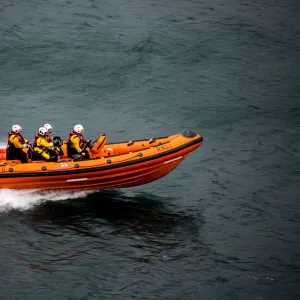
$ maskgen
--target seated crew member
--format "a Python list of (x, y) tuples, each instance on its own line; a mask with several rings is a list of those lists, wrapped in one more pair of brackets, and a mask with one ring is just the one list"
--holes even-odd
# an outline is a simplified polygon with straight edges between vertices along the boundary
[(87, 143), (87, 147), (89, 145), (90, 141), (91, 140), (86, 140), (83, 138), (84, 130), (83, 126), (79, 124), (77, 124), (76, 126), (75, 124), (73, 131), (69, 134), (68, 143), (68, 157), (73, 158), (71, 157), (75, 154), (79, 154), (84, 158), (89, 158), (89, 155), (87, 151), (84, 147), (85, 143)]
[(8, 135), (7, 156), (7, 160), (21, 160), (22, 163), (28, 163), (28, 161), (27, 154), (21, 149), (25, 149), (29, 147), (30, 143), (28, 140), (24, 139), (23, 135), (22, 134), (22, 127), (18, 125), (14, 125), (13, 124), (12, 129)]
[(59, 137), (56, 137), (55, 137), (50, 134), (54, 133), (52, 132), (53, 126), (52, 128), (51, 124), (45, 124), (44, 127), (45, 128), (48, 130), (48, 136), (47, 134), (46, 138), (49, 143), (52, 142), (53, 142), (55, 149), (56, 150), (49, 150), (50, 152), (54, 152), (53, 156), (55, 153), (61, 155), (65, 154), (60, 146), (62, 145), (56, 145), (55, 142), (57, 142), (53, 139), (57, 139), (56, 140), (59, 138), (62, 144), (62, 142)]
[(53, 127), (49, 124), (46, 124), (42, 127), (46, 128), (48, 133), (47, 138), (48, 142), (52, 142), (53, 140), (53, 136), (51, 136)]
[(41, 126), (38, 133), (35, 137), (34, 146), (34, 151), (37, 157), (49, 162), (50, 161), (55, 161), (59, 160), (57, 154), (53, 151), (53, 144), (52, 142), (48, 142), (48, 132), (46, 128), (42, 127)]

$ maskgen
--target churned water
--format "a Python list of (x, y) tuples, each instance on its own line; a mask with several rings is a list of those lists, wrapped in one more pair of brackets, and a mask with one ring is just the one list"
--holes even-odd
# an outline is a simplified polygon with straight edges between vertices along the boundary
[(47, 0), (0, 0), (0, 142), (5, 147), (8, 132), (13, 124), (22, 124), (25, 137), (31, 139), (39, 127), (48, 121), (54, 126), (55, 134), (65, 138), (75, 124), (80, 123), (85, 127), (86, 138), (93, 138), (99, 133), (106, 133), (110, 142), (168, 135), (190, 129), (203, 135), (204, 143), (165, 178), (144, 186), (121, 190), (67, 193), (0, 190), (0, 299), (203, 299), (238, 299), (249, 300), (300, 299), (300, 225), (299, 169), (300, 89), (299, 61), (300, 41), (299, 2), (295, 0), (256, 1), (130, 0)]

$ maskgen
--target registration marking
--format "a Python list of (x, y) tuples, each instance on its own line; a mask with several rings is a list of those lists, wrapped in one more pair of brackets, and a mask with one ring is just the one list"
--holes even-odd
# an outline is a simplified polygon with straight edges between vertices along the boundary
[(160, 146), (157, 146), (156, 148), (158, 152), (165, 151), (170, 149), (173, 147), (169, 144), (171, 143), (167, 143)]
[(89, 179), (87, 178), (79, 178), (77, 179), (70, 179), (66, 181), (68, 182), (72, 182), (81, 181), (85, 181)]
[(164, 164), (166, 164), (172, 162), (173, 162), (182, 158), (182, 156), (180, 156), (178, 157), (164, 162)]

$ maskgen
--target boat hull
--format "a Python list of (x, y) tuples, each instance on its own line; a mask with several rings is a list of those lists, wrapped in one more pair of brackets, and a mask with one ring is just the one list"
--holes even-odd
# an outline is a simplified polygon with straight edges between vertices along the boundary
[[(148, 148), (129, 152), (118, 155), (100, 157), (92, 160), (81, 161), (65, 160), (54, 163), (37, 162), (30, 164), (11, 164), (5, 163), (5, 166), (0, 164), (0, 188), (15, 189), (61, 190), (100, 190), (114, 188), (124, 188), (137, 186), (149, 183), (165, 176), (178, 166), (188, 155), (202, 144), (203, 138), (196, 134), (192, 137), (186, 137), (183, 135), (174, 135), (172, 139), (164, 143), (148, 147)], [(120, 144), (115, 144), (115, 148), (113, 148), (113, 144), (108, 144), (107, 148), (120, 149)]]

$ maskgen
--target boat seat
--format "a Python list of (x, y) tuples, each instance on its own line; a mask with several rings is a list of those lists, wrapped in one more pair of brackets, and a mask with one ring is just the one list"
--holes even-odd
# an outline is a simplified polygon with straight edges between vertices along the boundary
[(104, 146), (106, 145), (107, 140), (107, 136), (104, 134), (103, 134), (99, 135), (99, 136), (90, 150), (91, 153), (95, 155), (96, 154), (97, 154), (102, 151)]

